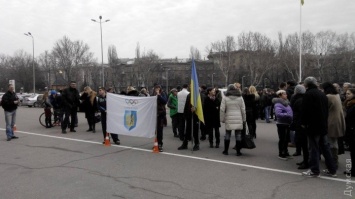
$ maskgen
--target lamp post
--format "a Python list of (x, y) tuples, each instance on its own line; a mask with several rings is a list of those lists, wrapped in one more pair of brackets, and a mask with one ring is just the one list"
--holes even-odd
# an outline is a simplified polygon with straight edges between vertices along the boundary
[(33, 93), (35, 93), (35, 74), (34, 59), (34, 39), (33, 35), (29, 32), (28, 33), (24, 33), (25, 35), (30, 37), (32, 38), (33, 50), (33, 58), (32, 62), (33, 72)]
[(215, 73), (212, 73), (212, 86), (214, 89), (214, 77)]
[(99, 16), (99, 19), (100, 21), (96, 21), (95, 19), (91, 19), (91, 21), (99, 23), (100, 25), (101, 41), (101, 46), (102, 62), (102, 84), (103, 88), (105, 86), (104, 81), (104, 73), (103, 58), (103, 49), (102, 34), (102, 23), (104, 23), (110, 21), (109, 19), (104, 21), (101, 21), (102, 20), (102, 16)]
[(242, 76), (242, 86), (241, 90), (243, 90), (244, 86), (244, 78), (247, 76)]
[(166, 73), (166, 90), (167, 94), (169, 91), (168, 87), (169, 85), (168, 78), (169, 80), (168, 76), (168, 72), (170, 69), (166, 67), (165, 69)]

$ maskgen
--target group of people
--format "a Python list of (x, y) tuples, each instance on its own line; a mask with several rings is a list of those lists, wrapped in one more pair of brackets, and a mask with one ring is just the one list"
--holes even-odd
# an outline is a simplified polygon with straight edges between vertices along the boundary
[[(320, 158), (322, 154), (327, 168), (322, 170), (323, 174), (333, 177), (337, 177), (338, 161), (338, 154), (344, 154), (344, 141), (350, 148), (351, 157), (354, 157), (355, 119), (355, 88), (350, 88), (350, 84), (345, 83), (342, 91), (340, 90), (339, 85), (326, 82), (319, 84), (314, 77), (307, 77), (304, 81), (298, 84), (289, 81), (285, 89), (281, 89), (276, 92), (277, 98), (272, 98), (272, 103), (273, 101), (279, 140), (278, 146), (279, 150), (279, 159), (286, 160), (293, 157), (288, 153), (288, 144), (291, 138), (290, 134), (295, 133), (296, 152), (292, 156), (297, 156), (303, 154), (303, 161), (298, 163), (298, 169), (309, 169), (301, 174), (311, 177), (318, 177), (321, 172), (319, 166)], [(355, 176), (355, 169), (344, 172), (350, 176)]]
[[(278, 158), (285, 160), (292, 158), (288, 150), (290, 140), (295, 140), (296, 150), (293, 156), (303, 155), (303, 161), (298, 164), (298, 169), (310, 169), (302, 174), (306, 176), (315, 177), (320, 176), (319, 159), (323, 154), (327, 168), (321, 171), (325, 174), (336, 178), (338, 166), (338, 155), (344, 153), (344, 144), (349, 146), (352, 164), (355, 157), (355, 90), (350, 83), (344, 83), (342, 91), (338, 85), (327, 82), (319, 84), (314, 77), (307, 77), (304, 81), (298, 84), (293, 81), (280, 84), (278, 92), (272, 93), (266, 88), (259, 94), (254, 86), (247, 87), (242, 89), (239, 83), (229, 84), (224, 94), (217, 88), (207, 88), (203, 84), (200, 88), (200, 95), (204, 116), (204, 122), (201, 122), (195, 113), (196, 107), (191, 105), (189, 87), (186, 83), (182, 88), (174, 88), (168, 93), (164, 92), (159, 84), (155, 85), (150, 93), (145, 87), (138, 91), (133, 87), (129, 86), (121, 95), (145, 97), (150, 96), (157, 96), (157, 136), (159, 152), (163, 152), (163, 129), (167, 124), (166, 106), (169, 107), (169, 112), (172, 122), (172, 130), (175, 138), (180, 138), (182, 144), (177, 150), (188, 150), (188, 142), (193, 140), (193, 151), (200, 150), (200, 141), (208, 139), (210, 148), (220, 148), (220, 131), (221, 123), (225, 123), (224, 149), (222, 153), (228, 155), (232, 131), (234, 131), (236, 156), (241, 156), (243, 134), (242, 131), (247, 129), (252, 137), (256, 139), (256, 120), (261, 117), (266, 123), (270, 123), (270, 112), (274, 113), (279, 140), (278, 147), (279, 151)], [(63, 90), (60, 95), (55, 91), (50, 91), (44, 95), (45, 104), (46, 128), (52, 127), (51, 114), (51, 109), (61, 125), (63, 135), (67, 133), (67, 128), (72, 132), (76, 132), (77, 114), (78, 108), (81, 102), (88, 124), (88, 132), (96, 133), (95, 114), (100, 111), (103, 137), (106, 138), (106, 88), (99, 88), (98, 94), (87, 85), (81, 95), (76, 88), (76, 82), (72, 81), (69, 87)], [(12, 133), (16, 120), (16, 111), (19, 100), (10, 84), (7, 92), (3, 95), (1, 104), (5, 112), (6, 129), (7, 141), (18, 138)], [(115, 144), (121, 144), (117, 134), (110, 134)], [(346, 174), (355, 177), (355, 169), (349, 169)]]

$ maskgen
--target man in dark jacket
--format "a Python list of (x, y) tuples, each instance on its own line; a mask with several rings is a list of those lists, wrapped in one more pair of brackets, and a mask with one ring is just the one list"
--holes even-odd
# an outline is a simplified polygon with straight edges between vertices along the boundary
[(14, 135), (13, 130), (16, 120), (16, 112), (19, 101), (19, 99), (14, 91), (14, 86), (11, 84), (8, 85), (8, 90), (2, 97), (1, 104), (3, 108), (5, 113), (6, 133), (7, 137), (7, 141), (9, 141), (12, 139), (17, 139), (18, 137)]
[(333, 158), (332, 157), (327, 139), (328, 123), (328, 100), (325, 94), (317, 88), (317, 80), (313, 77), (307, 77), (303, 83), (307, 90), (303, 98), (301, 112), (301, 127), (304, 128), (309, 142), (309, 149), (310, 153), (309, 164), (310, 170), (301, 173), (304, 175), (310, 177), (319, 177), (320, 173), (319, 167), (319, 163), (320, 149), (324, 157), (326, 165), (328, 169), (323, 170), (323, 173), (327, 175), (332, 177), (336, 177), (336, 171), (337, 169)]
[(79, 106), (80, 102), (79, 98), (80, 98), (78, 90), (76, 88), (76, 83), (75, 81), (71, 81), (69, 87), (63, 90), (62, 95), (62, 100), (63, 110), (65, 114), (65, 116), (64, 120), (61, 125), (63, 134), (67, 133), (66, 128), (68, 127), (69, 121), (69, 116), (71, 116), (70, 131), (71, 132), (76, 132), (74, 129), (77, 116), (77, 110)]

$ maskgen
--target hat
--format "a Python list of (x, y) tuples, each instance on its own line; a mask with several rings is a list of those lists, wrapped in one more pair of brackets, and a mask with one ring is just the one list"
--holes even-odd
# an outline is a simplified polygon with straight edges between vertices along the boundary
[(300, 94), (298, 93), (303, 94), (307, 91), (306, 90), (305, 87), (302, 85), (297, 85), (294, 90), (294, 94)]
[(175, 92), (179, 91), (175, 88), (171, 89), (171, 92)]
[(52, 90), (51, 93), (51, 95), (54, 95), (58, 93), (54, 90)]

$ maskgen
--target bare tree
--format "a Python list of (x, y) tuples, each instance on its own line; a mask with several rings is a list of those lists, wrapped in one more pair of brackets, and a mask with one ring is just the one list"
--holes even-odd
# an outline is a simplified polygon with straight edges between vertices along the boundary
[(192, 46), (190, 48), (190, 56), (189, 54), (190, 59), (194, 58), (196, 60), (201, 60), (201, 56), (200, 51), (196, 48)]
[(110, 45), (108, 48), (108, 62), (109, 66), (113, 66), (119, 64), (120, 60), (118, 59), (117, 50), (116, 52), (116, 47), (114, 45)]
[(79, 66), (81, 65), (83, 66), (89, 64), (93, 62), (93, 53), (89, 52), (89, 46), (82, 41), (72, 41), (66, 36), (64, 36), (64, 37), (56, 42), (53, 48), (52, 53), (54, 57), (55, 57), (60, 69), (65, 72), (66, 77), (67, 81), (77, 78), (78, 73), (77, 75), (78, 70), (74, 70)]

